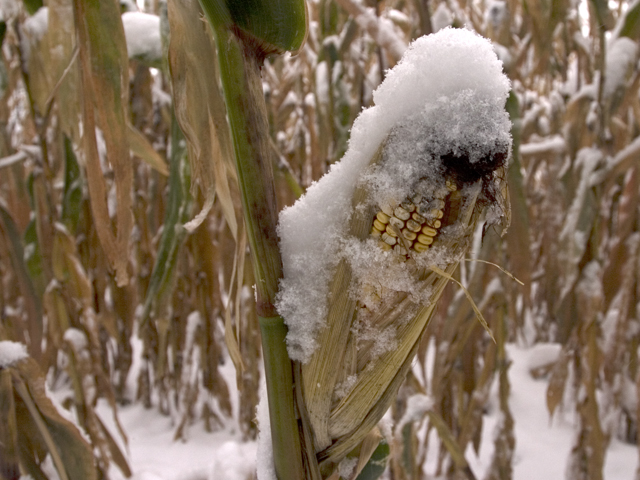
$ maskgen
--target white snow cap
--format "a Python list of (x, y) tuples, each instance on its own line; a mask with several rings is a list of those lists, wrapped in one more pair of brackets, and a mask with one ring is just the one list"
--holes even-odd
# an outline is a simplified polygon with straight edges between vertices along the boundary
[[(413, 190), (417, 178), (442, 178), (443, 167), (440, 156), (466, 157), (469, 163), (475, 163), (510, 144), (510, 122), (504, 107), (511, 86), (489, 41), (469, 30), (446, 28), (437, 33), (419, 38), (411, 44), (398, 64), (387, 73), (385, 80), (373, 94), (375, 106), (364, 110), (354, 122), (348, 150), (340, 162), (334, 164), (326, 175), (307, 190), (306, 194), (291, 207), (282, 211), (279, 225), (284, 271), (277, 307), (289, 327), (288, 342), (289, 354), (294, 360), (308, 361), (316, 346), (315, 337), (324, 324), (327, 308), (328, 285), (333, 271), (342, 257), (358, 263), (367, 255), (364, 241), (361, 255), (354, 255), (354, 240), (346, 238), (353, 192), (359, 182), (366, 181), (372, 196), (371, 201), (379, 206), (383, 198), (393, 198), (400, 202)], [(379, 146), (389, 136), (385, 149), (383, 167), (370, 168), (369, 164)], [(380, 254), (370, 255), (375, 263)], [(353, 264), (357, 271), (363, 266)]]
[(0, 368), (7, 368), (28, 357), (26, 346), (21, 343), (10, 341), (0, 341)]

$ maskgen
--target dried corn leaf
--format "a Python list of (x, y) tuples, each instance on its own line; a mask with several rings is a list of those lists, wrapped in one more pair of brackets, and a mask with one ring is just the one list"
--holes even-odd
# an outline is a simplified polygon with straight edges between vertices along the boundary
[(132, 152), (139, 157), (152, 168), (165, 176), (169, 176), (169, 169), (165, 160), (161, 157), (143, 134), (139, 130), (129, 123), (127, 125), (127, 138), (129, 146)]
[(624, 14), (622, 21), (622, 25), (620, 29), (619, 35), (628, 37), (636, 40), (640, 39), (640, 2), (634, 2), (630, 7)]
[[(89, 191), (96, 229), (106, 255), (115, 271), (117, 284), (121, 286), (128, 283), (128, 265), (129, 243), (132, 224), (132, 196), (133, 176), (127, 139), (128, 60), (124, 35), (118, 4), (113, 1), (94, 2), (86, 0), (74, 0), (74, 10), (79, 43), (83, 108), (83, 152), (85, 156)], [(105, 142), (107, 159), (114, 171), (116, 195), (116, 234), (112, 231), (110, 218), (107, 206), (107, 189), (100, 162), (95, 132), (100, 127)]]
[(24, 250), (18, 229), (12, 217), (0, 202), (0, 233), (5, 236), (10, 253), (10, 259), (19, 284), (20, 290), (25, 299), (25, 307), (28, 318), (28, 330), (30, 342), (28, 342), (29, 353), (34, 359), (39, 359), (41, 354), (41, 341), (43, 334), (42, 312), (43, 310), (41, 298), (38, 292), (25, 262)]
[[(61, 416), (46, 395), (44, 379), (37, 365), (33, 359), (28, 358), (18, 363), (10, 369), (16, 396), (16, 402), (20, 401), (18, 420), (18, 427), (20, 431), (29, 436), (30, 444), (37, 447), (41, 451), (48, 451), (51, 455), (55, 466), (61, 480), (84, 479), (88, 480), (97, 479), (97, 473), (95, 468), (93, 454), (90, 446), (83, 438), (75, 426)], [(28, 421), (27, 426), (20, 425), (24, 421)], [(27, 452), (22, 450), (23, 459)], [(24, 419), (27, 414), (30, 419)], [(36, 455), (36, 461), (40, 455)]]
[(11, 376), (11, 372), (7, 369), (0, 369), (0, 416), (3, 420), (0, 423), (0, 479), (5, 480), (12, 480), (20, 477), (20, 473), (18, 449), (18, 430), (13, 389)]
[[(170, 28), (169, 63), (176, 116), (187, 140), (194, 181), (192, 188), (199, 183), (203, 193), (211, 199), (215, 188), (217, 196), (224, 208), (225, 218), (235, 238), (237, 239), (237, 222), (232, 199), (229, 192), (229, 182), (234, 182), (235, 174), (231, 139), (226, 120), (224, 100), (217, 84), (216, 53), (212, 37), (207, 24), (201, 20), (202, 12), (197, 0), (178, 0), (168, 3), (168, 11)], [(198, 71), (198, 76), (188, 73)]]
[(550, 416), (553, 417), (554, 413), (563, 400), (564, 394), (569, 373), (569, 364), (571, 360), (571, 355), (568, 347), (572, 345), (570, 341), (562, 351), (552, 369), (546, 393), (546, 405)]
[[(26, 68), (28, 72), (28, 82), (35, 109), (39, 115), (43, 116), (47, 108), (46, 103), (55, 82), (52, 77), (51, 60), (48, 31), (41, 32), (37, 25), (36, 21), (29, 19), (33, 21), (34, 26), (28, 21), (23, 24), (20, 32), (21, 38), (21, 50), (22, 60), (26, 62)], [(42, 11), (37, 15), (43, 15)]]
[(60, 224), (56, 224), (51, 261), (54, 274), (57, 280), (65, 284), (68, 288), (69, 293), (85, 307), (91, 307), (94, 300), (92, 284), (78, 256), (76, 247), (75, 240)]
[(75, 29), (73, 9), (73, 0), (48, 0), (49, 15), (47, 36), (50, 53), (48, 68), (50, 68), (52, 79), (56, 84), (52, 86), (54, 90), (47, 93), (55, 98), (59, 113), (58, 117), (63, 130), (75, 143), (80, 144), (80, 128), (78, 120), (80, 113), (80, 100), (78, 95), (79, 75), (79, 63), (77, 59), (76, 39), (72, 33)]
[(507, 184), (510, 207), (512, 212), (510, 228), (507, 232), (506, 243), (510, 266), (516, 277), (520, 278), (526, 286), (524, 293), (526, 303), (528, 304), (531, 279), (530, 252), (530, 236), (529, 216), (519, 153), (520, 141), (520, 107), (516, 95), (512, 91), (507, 102), (507, 107), (512, 124), (512, 161), (508, 168), (507, 175)]
[(234, 331), (231, 314), (232, 297), (233, 288), (236, 276), (238, 276), (235, 299), (236, 307), (236, 326), (239, 327), (239, 305), (242, 283), (242, 274), (244, 270), (238, 267), (239, 263), (243, 265), (246, 251), (247, 239), (244, 229), (242, 228), (239, 242), (237, 243), (229, 289), (229, 294), (225, 311), (225, 341), (230, 356), (235, 367), (238, 379), (243, 371), (244, 367), (239, 345), (239, 331)]
[(457, 468), (463, 470), (469, 470), (469, 466), (464, 455), (463, 449), (455, 438), (455, 436), (440, 414), (430, 409), (427, 413), (429, 420), (437, 431), (440, 438), (445, 446)]
[[(125, 476), (127, 478), (131, 477), (132, 472), (126, 459), (122, 451), (116, 442), (108, 429), (97, 414), (95, 418), (111, 455), (111, 458), (116, 464)], [(122, 432), (120, 426), (118, 425), (119, 430)]]
[(80, 169), (73, 148), (71, 140), (66, 136), (64, 136), (65, 172), (62, 205), (61, 220), (71, 233), (75, 233), (79, 222), (82, 209), (83, 195), (83, 180), (81, 176)]
[(382, 436), (379, 429), (375, 429), (366, 436), (361, 445), (355, 470), (353, 477), (357, 480), (374, 480), (380, 477), (385, 469), (388, 456), (390, 452), (390, 448), (388, 442)]
[(572, 289), (578, 279), (579, 271), (578, 267), (587, 249), (587, 243), (593, 227), (593, 223), (597, 217), (597, 200), (591, 187), (591, 178), (602, 156), (600, 151), (593, 149), (582, 149), (578, 157), (577, 163), (580, 174), (580, 182), (565, 220), (561, 231), (559, 235), (560, 251), (558, 255), (559, 269), (562, 274), (562, 288), (560, 294), (561, 302)]

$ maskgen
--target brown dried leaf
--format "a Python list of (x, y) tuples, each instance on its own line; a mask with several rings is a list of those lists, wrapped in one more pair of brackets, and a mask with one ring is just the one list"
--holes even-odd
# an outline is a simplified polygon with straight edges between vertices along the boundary
[(568, 346), (570, 343), (565, 346), (560, 354), (558, 359), (552, 369), (548, 385), (546, 396), (546, 403), (549, 414), (552, 418), (556, 409), (561, 403), (563, 398), (569, 371), (569, 365), (571, 358)]
[(127, 125), (127, 137), (130, 149), (133, 153), (139, 157), (146, 163), (164, 176), (169, 176), (169, 168), (166, 162), (158, 153), (144, 135), (139, 130), (129, 123)]
[[(26, 407), (32, 420), (37, 427), (37, 431), (29, 432), (32, 439), (39, 443), (43, 442), (52, 457), (60, 478), (73, 480), (78, 479), (93, 480), (97, 479), (97, 473), (91, 448), (72, 423), (62, 417), (46, 394), (44, 380), (39, 368), (33, 359), (27, 358), (11, 368), (14, 388), (20, 400)], [(20, 431), (27, 433), (20, 426)], [(39, 433), (40, 437), (35, 438)]]
[[(74, 0), (74, 10), (79, 42), (83, 107), (83, 133), (88, 185), (95, 226), (105, 253), (115, 271), (117, 284), (121, 286), (128, 283), (128, 265), (129, 239), (132, 226), (132, 195), (133, 177), (127, 137), (128, 61), (123, 28), (117, 3), (112, 1), (96, 2), (85, 0)], [(112, 231), (107, 205), (106, 186), (100, 162), (95, 133), (97, 126), (102, 132), (106, 148), (107, 159), (114, 171), (116, 194), (116, 234)]]
[[(243, 229), (242, 230), (234, 258), (234, 263), (229, 290), (229, 296), (225, 310), (225, 341), (231, 358), (234, 364), (238, 377), (240, 376), (244, 368), (238, 340), (238, 333), (234, 332), (231, 315), (231, 301), (234, 282), (238, 272), (243, 273), (238, 267), (238, 260), (243, 263), (245, 255), (247, 239)], [(239, 325), (238, 308), (240, 307), (236, 305), (236, 325)], [(242, 279), (238, 278), (238, 286), (242, 286)], [(236, 304), (239, 300), (239, 294), (235, 295)]]
[(0, 369), (0, 418), (4, 419), (0, 423), (0, 479), (7, 480), (21, 477), (20, 473), (18, 451), (18, 430), (11, 376), (11, 372), (7, 369)]
[(53, 81), (61, 83), (53, 87), (54, 91), (48, 94), (54, 93), (59, 113), (58, 117), (64, 132), (78, 144), (80, 143), (80, 130), (78, 121), (80, 110), (78, 91), (79, 79), (78, 61), (74, 52), (76, 43), (75, 38), (71, 33), (75, 30), (72, 0), (50, 0), (46, 3), (49, 8), (49, 13), (47, 37), (50, 50), (49, 65)]
[[(236, 241), (237, 239), (237, 222), (228, 183), (236, 178), (231, 139), (226, 119), (224, 100), (217, 83), (218, 78), (215, 46), (206, 22), (201, 21), (202, 12), (196, 0), (177, 0), (168, 3), (168, 11), (171, 34), (169, 49), (169, 63), (176, 116), (188, 142), (189, 156), (194, 179), (192, 188), (199, 183), (203, 193), (210, 198), (211, 190), (215, 187), (217, 196), (223, 206), (224, 215)], [(198, 75), (188, 74), (197, 70)]]

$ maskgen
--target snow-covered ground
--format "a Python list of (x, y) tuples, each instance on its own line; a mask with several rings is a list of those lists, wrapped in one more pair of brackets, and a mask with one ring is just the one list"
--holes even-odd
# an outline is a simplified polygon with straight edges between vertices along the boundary
[[(225, 430), (214, 433), (206, 433), (201, 425), (193, 425), (189, 431), (189, 441), (173, 441), (174, 428), (169, 418), (161, 415), (155, 410), (147, 410), (138, 404), (120, 409), (119, 418), (129, 438), (129, 458), (134, 473), (133, 480), (246, 480), (252, 478), (256, 463), (256, 442), (242, 442), (238, 428), (230, 421)], [(564, 479), (567, 461), (574, 439), (574, 423), (570, 415), (557, 414), (551, 422), (546, 409), (546, 379), (536, 380), (528, 373), (531, 367), (538, 364), (541, 356), (553, 357), (559, 350), (553, 345), (540, 345), (527, 349), (510, 344), (508, 351), (512, 363), (509, 373), (511, 388), (510, 406), (515, 420), (516, 447), (514, 469), (514, 480)], [(626, 480), (634, 478), (638, 456), (637, 447), (613, 439), (607, 453), (604, 476), (605, 480)], [(484, 420), (482, 446), (478, 457), (471, 448), (467, 452), (467, 458), (477, 478), (482, 478), (490, 463), (493, 450), (493, 438), (498, 420), (498, 408), (489, 408)], [(431, 473), (435, 455), (427, 457), (426, 471)], [(104, 407), (102, 416), (107, 421), (112, 417), (108, 409)], [(489, 404), (498, 405), (495, 390)]]

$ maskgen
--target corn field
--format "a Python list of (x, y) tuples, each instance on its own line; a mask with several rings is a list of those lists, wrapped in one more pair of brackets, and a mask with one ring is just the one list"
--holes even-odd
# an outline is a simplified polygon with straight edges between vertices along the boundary
[[(232, 418), (246, 441), (254, 441), (258, 431), (255, 415), (264, 368), (248, 236), (218, 66), (214, 39), (198, 0), (91, 1), (87, 0), (2, 0), (0, 28), (0, 340), (25, 344), (29, 359), (0, 369), (0, 479), (49, 479), (40, 464), (49, 453), (61, 479), (108, 478), (114, 466), (125, 476), (133, 474), (123, 444), (124, 428), (115, 436), (95, 409), (98, 401), (108, 402), (116, 425), (120, 408), (136, 402), (173, 419), (176, 440), (186, 439), (196, 423), (215, 433)], [(567, 463), (567, 479), (602, 480), (605, 458), (612, 439), (639, 446), (640, 386), (640, 0), (486, 0), (309, 0), (307, 40), (295, 55), (269, 56), (261, 69), (278, 210), (291, 205), (347, 151), (351, 126), (359, 113), (374, 102), (372, 94), (414, 39), (450, 27), (471, 29), (490, 39), (512, 85), (507, 107), (512, 124), (512, 157), (504, 174), (511, 206), (510, 226), (503, 237), (495, 228), (476, 228), (467, 258), (451, 276), (465, 287), (492, 330), (495, 343), (476, 319), (474, 307), (457, 284), (449, 281), (417, 350), (417, 356), (387, 415), (394, 420), (386, 476), (395, 480), (476, 479), (465, 453), (481, 447), (483, 419), (492, 390), (497, 389), (502, 422), (493, 437), (495, 449), (486, 480), (512, 479), (516, 441), (510, 396), (508, 345), (555, 344), (557, 352), (528, 373), (548, 382), (546, 401), (549, 417), (570, 412), (576, 419), (576, 436)], [(48, 398), (46, 391), (66, 391), (57, 410)], [(235, 383), (221, 373), (230, 361), (236, 367)], [(238, 409), (232, 408), (232, 391), (238, 390)]]

